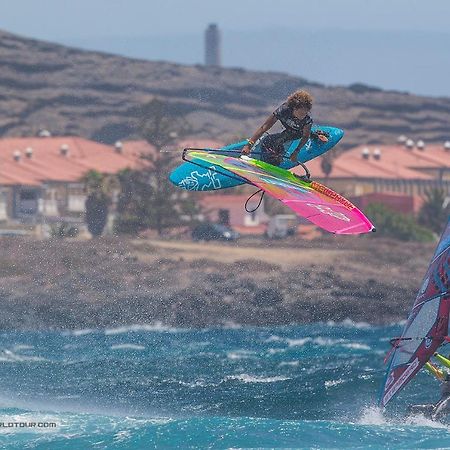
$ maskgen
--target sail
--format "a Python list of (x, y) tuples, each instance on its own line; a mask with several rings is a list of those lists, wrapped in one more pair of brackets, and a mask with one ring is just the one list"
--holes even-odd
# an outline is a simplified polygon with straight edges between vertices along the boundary
[(392, 354), (381, 396), (380, 404), (384, 406), (408, 383), (430, 358), (448, 335), (450, 300), (450, 289), (449, 285), (450, 271), (450, 216), (449, 220), (431, 261), (420, 290), (416, 298), (401, 337), (394, 344), (394, 350)]
[(299, 215), (309, 220), (316, 225), (327, 231), (338, 234), (355, 234), (366, 233), (374, 230), (374, 226), (364, 214), (349, 201), (329, 188), (317, 182), (304, 181), (287, 170), (268, 164), (264, 162), (246, 157), (237, 158), (224, 155), (186, 149), (183, 156), (185, 160), (198, 165), (207, 165), (220, 173), (227, 171), (238, 178), (259, 188), (286, 205)]

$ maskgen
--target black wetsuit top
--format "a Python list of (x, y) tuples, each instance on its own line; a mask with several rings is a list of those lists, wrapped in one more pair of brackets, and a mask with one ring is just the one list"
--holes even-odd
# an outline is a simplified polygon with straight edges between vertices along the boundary
[(285, 130), (278, 134), (282, 134), (289, 140), (299, 139), (302, 137), (304, 128), (308, 125), (312, 125), (313, 121), (311, 117), (307, 114), (303, 119), (299, 119), (294, 116), (292, 108), (288, 107), (287, 103), (283, 103), (282, 105), (273, 112), (273, 114), (281, 123), (284, 126)]
[(291, 140), (300, 139), (303, 135), (304, 128), (309, 125), (312, 125), (313, 121), (311, 117), (307, 114), (303, 119), (299, 119), (293, 115), (293, 109), (288, 106), (286, 102), (279, 107), (272, 113), (281, 123), (285, 129), (279, 133), (267, 135), (261, 142), (262, 150), (261, 159), (264, 161), (274, 165), (280, 165), (283, 159), (284, 149), (284, 143)]

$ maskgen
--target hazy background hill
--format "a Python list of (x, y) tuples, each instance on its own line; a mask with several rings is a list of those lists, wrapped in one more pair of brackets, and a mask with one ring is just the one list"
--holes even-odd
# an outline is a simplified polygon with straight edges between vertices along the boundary
[(327, 86), (283, 73), (250, 71), (230, 68), (214, 68), (197, 65), (191, 66), (162, 62), (140, 60), (96, 52), (79, 50), (36, 40), (23, 38), (6, 32), (0, 32), (0, 134), (5, 135), (32, 135), (40, 128), (48, 128), (55, 134), (68, 134), (81, 135), (107, 142), (139, 136), (135, 125), (139, 106), (156, 95), (168, 100), (179, 114), (185, 114), (196, 135), (214, 137), (226, 140), (249, 135), (267, 114), (291, 91), (298, 88), (306, 88), (314, 94), (316, 101), (314, 116), (318, 123), (335, 125), (344, 128), (347, 134), (343, 144), (347, 146), (359, 143), (391, 142), (400, 134), (431, 141), (442, 141), (449, 138), (450, 98), (431, 98), (378, 89), (359, 84), (343, 87)]
[(164, 2), (137, 0), (128, 3), (108, 0), (79, 0), (75, 2), (14, 0), (0, 5), (0, 28), (18, 34), (61, 44), (152, 60), (162, 60), (185, 64), (203, 63), (203, 36), (208, 23), (217, 23), (222, 35), (222, 66), (239, 67), (250, 70), (269, 70), (289, 73), (327, 84), (344, 85), (361, 82), (387, 89), (394, 89), (422, 95), (449, 96), (450, 60), (446, 57), (450, 43), (448, 21), (450, 6), (449, 0), (435, 0), (428, 2), (417, 0), (374, 0), (362, 2), (358, 0), (323, 0), (319, 1), (297, 0), (229, 0), (225, 2), (210, 2), (206, 0), (168, 0)]
[[(302, 76), (325, 84), (344, 85), (361, 82), (383, 88), (410, 92), (422, 95), (449, 96), (450, 59), (445, 57), (450, 43), (450, 33), (439, 31), (397, 30), (344, 30), (337, 28), (322, 30), (307, 30), (302, 23), (297, 30), (280, 27), (272, 27), (261, 30), (235, 29), (222, 29), (223, 65), (227, 67), (239, 67), (255, 70), (274, 70)], [(170, 35), (149, 33), (141, 36), (125, 35), (61, 37), (57, 42), (72, 46), (109, 52), (130, 57), (178, 62), (184, 64), (194, 64), (203, 62), (203, 30), (194, 30), (183, 34), (176, 31)]]

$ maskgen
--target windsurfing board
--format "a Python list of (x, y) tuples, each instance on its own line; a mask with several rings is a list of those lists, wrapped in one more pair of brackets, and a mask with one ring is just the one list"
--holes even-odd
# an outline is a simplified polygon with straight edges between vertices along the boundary
[[(214, 165), (201, 167), (190, 162), (185, 162), (173, 170), (169, 177), (170, 181), (177, 186), (187, 190), (198, 191), (206, 191), (227, 188), (237, 186), (245, 182), (233, 176), (225, 170), (218, 172)], [(290, 169), (296, 166), (300, 163), (305, 163), (325, 153), (331, 149), (342, 139), (344, 132), (338, 128), (326, 126), (312, 126), (312, 132), (320, 130), (328, 134), (328, 142), (323, 142), (316, 138), (310, 138), (300, 150), (298, 156), (298, 162), (294, 163), (290, 161), (289, 157), (298, 146), (300, 140), (288, 141), (285, 145), (285, 157), (280, 167), (284, 169)], [(214, 151), (222, 155), (238, 156), (241, 149), (247, 144), (247, 140), (235, 143), (219, 149), (203, 149), (201, 150)], [(261, 151), (261, 145), (259, 142), (252, 150), (251, 156), (255, 159), (260, 159)]]

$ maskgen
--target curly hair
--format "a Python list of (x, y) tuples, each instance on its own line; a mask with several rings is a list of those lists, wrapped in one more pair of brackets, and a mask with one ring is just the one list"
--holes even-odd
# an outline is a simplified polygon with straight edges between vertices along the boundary
[(305, 108), (309, 110), (312, 108), (313, 99), (312, 95), (308, 92), (304, 90), (298, 90), (290, 95), (287, 99), (287, 104), (289, 107), (294, 109), (299, 108)]

